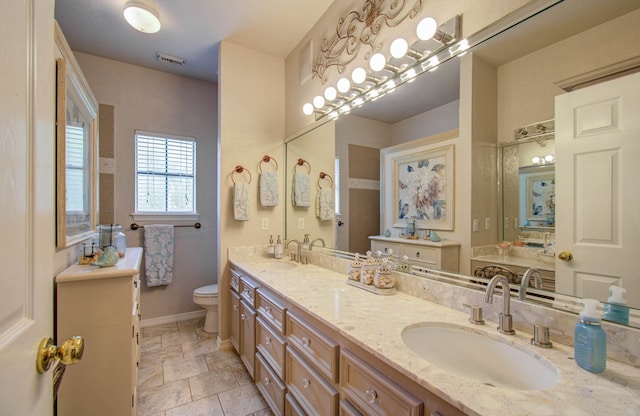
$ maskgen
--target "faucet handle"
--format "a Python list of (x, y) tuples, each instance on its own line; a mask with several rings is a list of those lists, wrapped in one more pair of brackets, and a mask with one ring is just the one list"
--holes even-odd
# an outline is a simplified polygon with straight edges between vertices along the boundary
[(482, 306), (464, 303), (463, 306), (470, 308), (470, 313), (469, 322), (475, 325), (483, 325), (486, 323), (483, 319), (483, 315)]
[(541, 323), (534, 323), (534, 336), (531, 340), (531, 344), (543, 348), (551, 348), (552, 344), (549, 339), (549, 327)]

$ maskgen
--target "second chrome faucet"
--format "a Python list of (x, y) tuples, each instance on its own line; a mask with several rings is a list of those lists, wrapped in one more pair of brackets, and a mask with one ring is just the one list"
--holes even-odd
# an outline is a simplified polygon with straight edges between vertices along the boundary
[(484, 302), (491, 304), (493, 301), (493, 296), (495, 289), (498, 284), (501, 284), (502, 290), (503, 302), (502, 313), (499, 314), (499, 321), (498, 332), (508, 335), (514, 335), (517, 333), (513, 328), (512, 316), (510, 313), (510, 289), (508, 280), (505, 276), (497, 274), (491, 279), (487, 287), (485, 295)]

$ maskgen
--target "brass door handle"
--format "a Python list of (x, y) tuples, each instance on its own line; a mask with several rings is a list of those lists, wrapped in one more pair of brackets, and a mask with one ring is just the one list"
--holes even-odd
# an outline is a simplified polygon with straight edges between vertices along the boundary
[(572, 260), (573, 257), (571, 252), (567, 251), (561, 251), (557, 256), (559, 260), (564, 261), (568, 261)]
[(65, 341), (60, 347), (53, 344), (53, 340), (50, 338), (43, 338), (39, 346), (36, 361), (36, 368), (39, 373), (45, 373), (57, 357), (63, 364), (68, 365), (74, 364), (82, 359), (84, 348), (84, 339), (80, 336), (73, 336)]

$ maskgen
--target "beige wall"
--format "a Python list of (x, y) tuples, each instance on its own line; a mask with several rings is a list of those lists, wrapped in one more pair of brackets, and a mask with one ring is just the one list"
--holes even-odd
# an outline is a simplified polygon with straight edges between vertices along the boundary
[[(267, 245), (269, 234), (283, 234), (284, 172), (283, 142), (284, 136), (284, 61), (228, 42), (222, 42), (220, 47), (219, 90), (220, 123), (219, 128), (220, 170), (218, 174), (220, 186), (218, 213), (220, 228), (220, 261), (219, 274), (221, 278), (219, 314), (219, 338), (224, 341), (229, 339), (228, 312), (229, 314), (227, 251), (229, 247), (253, 245)], [(262, 208), (258, 206), (257, 168), (261, 159), (266, 153), (279, 161), (280, 205), (276, 207)], [(239, 222), (233, 219), (232, 202), (232, 183), (229, 175), (236, 165), (241, 165), (250, 170), (253, 176), (250, 206), (250, 221)], [(268, 218), (270, 230), (261, 230), (261, 218)], [(212, 182), (216, 176), (211, 176)]]
[(175, 232), (173, 281), (170, 285), (150, 288), (143, 285), (141, 296), (142, 320), (202, 310), (191, 301), (194, 288), (217, 282), (218, 265), (214, 253), (218, 252), (217, 235), (217, 181), (217, 88), (216, 84), (170, 74), (81, 53), (75, 53), (76, 57), (98, 101), (114, 107), (114, 155), (115, 159), (114, 204), (114, 221), (123, 225), (126, 234), (128, 246), (143, 246), (143, 230), (132, 231), (127, 228), (133, 221), (130, 216), (135, 206), (135, 151), (134, 130), (139, 129), (147, 131), (194, 137), (197, 143), (197, 208), (202, 229), (188, 228), (176, 228)]
[(397, 123), (391, 125), (391, 133), (392, 145), (400, 144), (430, 136), (446, 131), (459, 128), (459, 99), (449, 103), (417, 115)]

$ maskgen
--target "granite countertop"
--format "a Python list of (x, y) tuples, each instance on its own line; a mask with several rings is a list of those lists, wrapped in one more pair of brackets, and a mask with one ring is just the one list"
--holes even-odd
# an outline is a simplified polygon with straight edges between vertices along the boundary
[[(343, 336), (355, 343), (464, 412), (471, 415), (640, 415), (640, 371), (635, 367), (608, 360), (606, 370), (600, 374), (592, 374), (578, 367), (573, 360), (573, 347), (555, 343), (552, 349), (537, 348), (530, 345), (531, 334), (520, 331), (514, 336), (501, 335), (495, 330), (496, 323), (488, 321), (483, 327), (467, 323), (468, 314), (398, 292), (392, 296), (381, 296), (347, 285), (345, 275), (314, 265), (297, 265), (286, 270), (275, 270), (264, 264), (277, 261), (291, 263), (285, 260), (275, 260), (257, 256), (230, 256), (231, 263), (260, 281), (267, 287), (296, 304), (302, 309), (318, 318)], [(403, 343), (401, 335), (404, 327), (427, 322), (433, 322), (474, 329), (526, 351), (538, 359), (542, 357), (555, 365), (560, 375), (558, 383), (552, 387), (539, 391), (523, 391), (485, 385), (481, 382), (449, 374), (415, 354)]]
[(369, 236), (369, 239), (372, 240), (392, 242), (407, 244), (413, 244), (425, 246), (437, 247), (441, 247), (460, 246), (460, 242), (452, 240), (444, 239), (440, 241), (436, 242), (419, 238), (415, 239), (396, 237), (374, 236)]
[(542, 270), (555, 271), (555, 266), (553, 263), (554, 259), (551, 256), (551, 261), (544, 259), (540, 259), (532, 257), (508, 256), (503, 256), (492, 254), (485, 255), (480, 255), (471, 257), (471, 260), (480, 261), (495, 264), (518, 266), (528, 268), (534, 268)]

